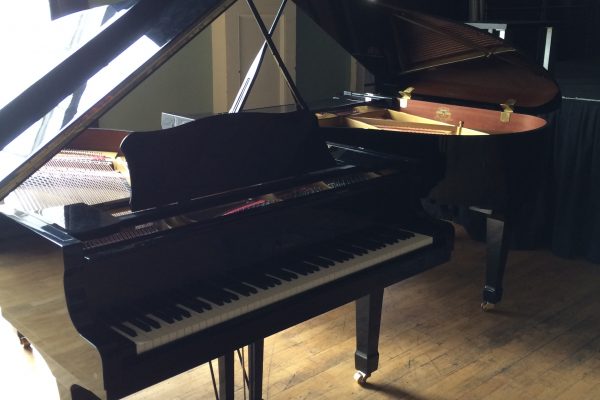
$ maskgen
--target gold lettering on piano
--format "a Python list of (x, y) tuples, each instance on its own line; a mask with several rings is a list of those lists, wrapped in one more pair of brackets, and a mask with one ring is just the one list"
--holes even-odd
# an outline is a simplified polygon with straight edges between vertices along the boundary
[(446, 122), (451, 122), (452, 120), (452, 114), (448, 108), (444, 107), (439, 107), (436, 111), (435, 115), (435, 119), (439, 121)]

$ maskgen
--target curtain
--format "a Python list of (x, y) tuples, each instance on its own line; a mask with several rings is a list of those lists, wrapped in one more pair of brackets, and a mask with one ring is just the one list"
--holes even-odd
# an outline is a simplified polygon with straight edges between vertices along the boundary
[(554, 182), (553, 199), (554, 204), (552, 238), (551, 246), (554, 253), (564, 257), (583, 257), (592, 262), (600, 263), (600, 101), (575, 99), (564, 99), (559, 113), (554, 141)]

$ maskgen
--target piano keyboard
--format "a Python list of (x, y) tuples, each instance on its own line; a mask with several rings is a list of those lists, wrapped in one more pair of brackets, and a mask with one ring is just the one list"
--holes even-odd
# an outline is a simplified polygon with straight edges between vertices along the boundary
[(390, 227), (378, 226), (345, 235), (335, 240), (306, 249), (300, 254), (289, 256), (256, 268), (247, 268), (205, 280), (142, 302), (105, 313), (103, 320), (115, 331), (134, 343), (138, 354), (145, 352), (287, 298), (426, 246), (432, 243), (431, 237)]

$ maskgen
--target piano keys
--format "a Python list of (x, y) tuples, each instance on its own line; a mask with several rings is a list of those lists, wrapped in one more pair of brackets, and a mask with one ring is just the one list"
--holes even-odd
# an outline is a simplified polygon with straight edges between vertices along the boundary
[(109, 327), (135, 344), (137, 355), (269, 305), (282, 301), (295, 295), (366, 269), (432, 244), (432, 237), (386, 226), (369, 228), (351, 233), (307, 249), (296, 250), (295, 254), (270, 260), (266, 265), (254, 266), (250, 272), (243, 269), (230, 271), (223, 275), (217, 274), (209, 279), (190, 283), (183, 288), (159, 295), (133, 307), (125, 306), (113, 313), (107, 312)]

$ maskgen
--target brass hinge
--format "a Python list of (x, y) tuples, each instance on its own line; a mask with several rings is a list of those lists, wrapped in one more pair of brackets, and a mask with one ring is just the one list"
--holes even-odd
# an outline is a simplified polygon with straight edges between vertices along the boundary
[(516, 100), (512, 99), (508, 99), (505, 103), (500, 104), (500, 107), (501, 105), (503, 111), (501, 112), (500, 117), (501, 122), (506, 123), (510, 122), (510, 119), (511, 115), (514, 111), (514, 107), (516, 103)]
[(409, 87), (403, 91), (399, 91), (399, 102), (400, 108), (406, 108), (408, 105), (408, 100), (410, 100), (412, 96), (412, 92), (414, 91), (414, 87)]

